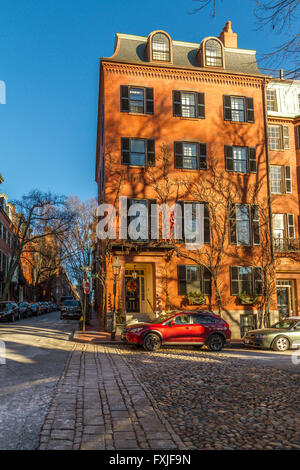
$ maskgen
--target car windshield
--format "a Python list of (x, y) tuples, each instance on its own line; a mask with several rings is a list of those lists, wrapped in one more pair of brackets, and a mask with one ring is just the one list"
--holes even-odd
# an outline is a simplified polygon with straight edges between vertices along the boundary
[(297, 320), (285, 319), (278, 322), (271, 326), (271, 328), (282, 329), (289, 329), (293, 327), (297, 322)]
[(168, 316), (164, 315), (166, 316), (163, 316), (159, 317), (154, 320), (149, 321), (149, 323), (161, 323), (165, 321), (166, 321), (172, 317)]
[(79, 306), (79, 301), (66, 300), (65, 302), (64, 300), (64, 305), (67, 306), (72, 306), (76, 307)]

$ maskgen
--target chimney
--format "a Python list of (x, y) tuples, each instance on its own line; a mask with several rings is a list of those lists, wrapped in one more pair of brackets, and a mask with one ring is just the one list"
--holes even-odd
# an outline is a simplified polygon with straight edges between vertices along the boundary
[(219, 34), (219, 38), (223, 43), (225, 47), (233, 48), (237, 48), (237, 34), (232, 32), (231, 25), (231, 21), (227, 21), (220, 35)]

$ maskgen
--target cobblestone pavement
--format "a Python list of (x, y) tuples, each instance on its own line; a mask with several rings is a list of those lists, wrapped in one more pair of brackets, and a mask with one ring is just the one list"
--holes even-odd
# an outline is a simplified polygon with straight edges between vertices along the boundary
[(148, 352), (124, 345), (118, 348), (119, 353), (151, 392), (157, 405), (184, 443), (188, 449), (300, 449), (300, 408), (299, 397), (300, 375), (291, 371), (268, 367), (258, 363), (239, 359), (230, 355), (226, 351), (216, 354), (205, 350), (164, 348), (154, 353)]
[(114, 347), (76, 344), (70, 356), (64, 372), (57, 386), (48, 415), (43, 426), (40, 438), (39, 449), (55, 450), (59, 449), (72, 450), (170, 449), (185, 449), (185, 447), (168, 422), (164, 415), (158, 409), (151, 395), (135, 374), (131, 367), (124, 362), (124, 356)]

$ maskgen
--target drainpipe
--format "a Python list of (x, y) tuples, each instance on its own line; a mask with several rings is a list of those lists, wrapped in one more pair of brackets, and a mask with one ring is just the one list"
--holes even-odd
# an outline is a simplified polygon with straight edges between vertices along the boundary
[(273, 263), (274, 257), (273, 236), (273, 232), (272, 209), (271, 187), (270, 176), (270, 167), (269, 158), (268, 135), (268, 125), (267, 116), (266, 93), (267, 88), (266, 83), (266, 79), (264, 79), (263, 92), (262, 91), (263, 97), (264, 120), (265, 136), (265, 149), (266, 153), (267, 173), (267, 180), (268, 196), (267, 198), (268, 202), (269, 222), (271, 241), (271, 259)]
[[(263, 101), (264, 117), (265, 139), (266, 162), (267, 166), (267, 185), (268, 195), (267, 199), (268, 201), (269, 223), (271, 242), (270, 246), (271, 256), (271, 262), (274, 263), (274, 256), (273, 235), (273, 231), (272, 208), (271, 188), (270, 173), (269, 151), (268, 142), (268, 127), (267, 114), (266, 91), (267, 86), (266, 83), (266, 79), (264, 79), (263, 90), (262, 95), (263, 93)], [(267, 322), (269, 327), (270, 319), (270, 300), (268, 300), (267, 305)]]

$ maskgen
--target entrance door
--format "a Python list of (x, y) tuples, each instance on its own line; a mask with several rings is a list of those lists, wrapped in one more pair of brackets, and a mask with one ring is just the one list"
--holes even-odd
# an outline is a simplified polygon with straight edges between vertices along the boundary
[(293, 288), (292, 281), (277, 281), (276, 285), (277, 287), (277, 302), (278, 310), (280, 317), (285, 317), (292, 316), (294, 312), (293, 305)]
[(136, 313), (140, 312), (140, 295), (139, 282), (139, 278), (135, 279), (132, 278), (134, 277), (126, 277), (126, 311)]

